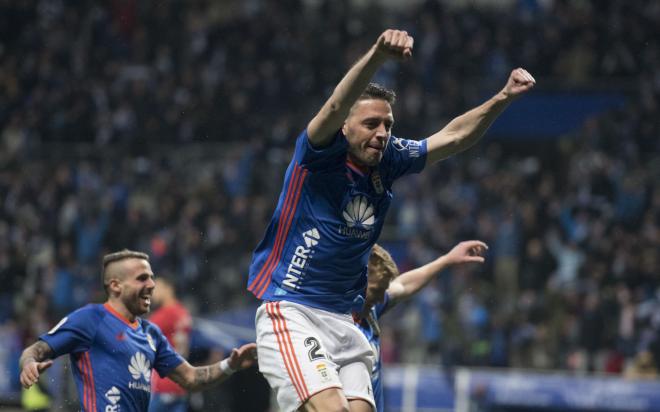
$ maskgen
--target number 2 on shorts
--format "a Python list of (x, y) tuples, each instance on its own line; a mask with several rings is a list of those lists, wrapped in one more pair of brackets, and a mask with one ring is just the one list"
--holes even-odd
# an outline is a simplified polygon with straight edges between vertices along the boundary
[(321, 345), (315, 337), (307, 337), (304, 342), (305, 346), (310, 347), (308, 354), (310, 361), (313, 361), (319, 359), (324, 359), (325, 355), (322, 353), (318, 353), (321, 349)]

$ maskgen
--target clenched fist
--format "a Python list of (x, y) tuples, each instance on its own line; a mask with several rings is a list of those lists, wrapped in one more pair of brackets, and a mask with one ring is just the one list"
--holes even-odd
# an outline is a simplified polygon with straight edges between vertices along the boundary
[(517, 68), (511, 72), (511, 74), (503, 90), (502, 91), (507, 98), (514, 98), (518, 97), (532, 88), (536, 83), (536, 81), (532, 75), (525, 70), (521, 68)]
[(376, 51), (388, 57), (391, 57), (399, 59), (406, 59), (412, 57), (412, 52), (414, 40), (412, 36), (409, 36), (406, 31), (394, 30), (390, 29), (381, 34), (376, 43)]

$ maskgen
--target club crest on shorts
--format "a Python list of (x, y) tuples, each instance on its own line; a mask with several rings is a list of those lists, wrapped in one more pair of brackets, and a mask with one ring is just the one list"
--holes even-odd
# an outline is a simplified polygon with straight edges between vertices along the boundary
[(319, 363), (315, 366), (317, 371), (321, 377), (321, 382), (325, 383), (330, 381), (330, 378), (327, 367), (325, 363)]

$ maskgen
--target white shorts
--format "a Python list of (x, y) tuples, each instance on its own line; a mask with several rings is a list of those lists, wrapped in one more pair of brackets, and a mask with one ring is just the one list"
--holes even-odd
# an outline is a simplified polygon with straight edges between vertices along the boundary
[(340, 388), (348, 400), (362, 399), (370, 403), (375, 411), (370, 372), (374, 361), (373, 350), (367, 339), (355, 325), (350, 315), (334, 313), (286, 301), (264, 302), (256, 311), (256, 327), (259, 370), (265, 376), (275, 393), (280, 409), (285, 412), (297, 410), (310, 397), (328, 388)]

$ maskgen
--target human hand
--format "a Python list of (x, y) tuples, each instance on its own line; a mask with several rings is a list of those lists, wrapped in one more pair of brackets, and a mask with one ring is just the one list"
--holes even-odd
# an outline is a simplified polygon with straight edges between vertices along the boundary
[(403, 60), (412, 57), (412, 52), (414, 40), (406, 31), (395, 30), (389, 29), (382, 33), (379, 37), (376, 43), (376, 52), (381, 54), (384, 56)]
[(461, 242), (454, 247), (451, 251), (447, 253), (444, 257), (449, 265), (468, 263), (473, 262), (482, 263), (486, 260), (483, 256), (488, 248), (488, 246), (483, 242), (475, 240), (470, 240)]
[(48, 361), (41, 362), (31, 361), (26, 363), (23, 367), (20, 374), (20, 381), (22, 386), (26, 389), (28, 389), (34, 384), (38, 381), (41, 372), (42, 372), (49, 368), (53, 364), (53, 360), (46, 360)]
[(230, 368), (234, 370), (239, 370), (248, 368), (252, 366), (256, 363), (257, 359), (257, 352), (255, 343), (251, 343), (244, 345), (237, 349), (235, 347), (232, 351), (228, 361)]
[(511, 72), (510, 76), (502, 92), (508, 98), (514, 98), (518, 97), (532, 88), (536, 83), (536, 81), (532, 75), (522, 68), (517, 68)]

